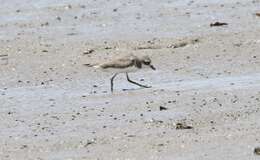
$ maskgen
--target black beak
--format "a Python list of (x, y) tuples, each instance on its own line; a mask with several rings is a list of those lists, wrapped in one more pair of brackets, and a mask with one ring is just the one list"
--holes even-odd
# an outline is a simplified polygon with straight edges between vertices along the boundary
[(156, 68), (152, 65), (150, 65), (151, 69), (156, 70)]

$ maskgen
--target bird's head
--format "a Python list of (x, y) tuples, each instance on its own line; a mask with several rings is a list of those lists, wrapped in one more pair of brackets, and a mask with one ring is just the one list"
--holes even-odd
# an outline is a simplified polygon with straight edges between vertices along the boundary
[(156, 69), (152, 64), (151, 60), (149, 56), (144, 56), (140, 59), (142, 63), (143, 64), (150, 67), (151, 69), (156, 70)]

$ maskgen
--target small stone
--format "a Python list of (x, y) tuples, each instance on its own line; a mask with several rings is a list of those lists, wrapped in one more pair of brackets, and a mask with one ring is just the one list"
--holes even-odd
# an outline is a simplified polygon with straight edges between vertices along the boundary
[(176, 125), (176, 129), (193, 129), (193, 127), (191, 126), (189, 126), (184, 123), (177, 123)]
[(167, 110), (168, 108), (161, 106), (159, 107), (160, 111)]
[(256, 147), (254, 150), (254, 152), (256, 155), (260, 155), (260, 147)]
[(49, 22), (44, 22), (46, 23), (42, 23), (41, 26), (41, 27), (45, 26), (49, 26)]
[(84, 5), (80, 5), (80, 9), (81, 8), (85, 9), (87, 7)]
[[(86, 144), (85, 143), (84, 147), (88, 147), (90, 145), (95, 143), (95, 139), (91, 140), (88, 140)], [(94, 131), (93, 133), (95, 133)]]
[(21, 149), (24, 149), (28, 147), (27, 145), (23, 145), (22, 144)]
[(66, 9), (69, 10), (67, 9), (72, 9), (72, 6), (70, 4), (66, 6), (65, 5), (65, 9)]
[(72, 33), (74, 32), (66, 34), (69, 36), (73, 36), (79, 34), (77, 33)]
[(59, 21), (61, 21), (61, 17), (57, 16), (56, 19)]
[(133, 137), (136, 137), (136, 135), (128, 135), (126, 136), (131, 138)]
[(113, 48), (108, 46), (104, 48), (104, 49), (108, 50)]
[(210, 27), (220, 26), (224, 26), (229, 24), (228, 23), (220, 22), (214, 22), (216, 23), (212, 23), (211, 22)]
[(95, 50), (93, 49), (89, 49), (83, 52), (84, 56), (85, 55), (93, 53)]

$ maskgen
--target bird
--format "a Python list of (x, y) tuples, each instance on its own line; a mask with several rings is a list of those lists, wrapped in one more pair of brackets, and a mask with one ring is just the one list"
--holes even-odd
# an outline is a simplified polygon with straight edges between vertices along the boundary
[(115, 77), (119, 74), (121, 73), (125, 73), (128, 82), (129, 82), (143, 88), (151, 88), (151, 86), (144, 85), (134, 81), (130, 79), (129, 74), (129, 72), (135, 72), (141, 69), (147, 68), (151, 68), (152, 70), (156, 70), (156, 69), (152, 64), (151, 58), (150, 57), (146, 55), (142, 56), (137, 56), (133, 54), (129, 54), (122, 57), (115, 58), (109, 61), (95, 65), (92, 66), (95, 68), (100, 69), (104, 71), (107, 71), (114, 72), (113, 76), (110, 79), (110, 85), (111, 92), (113, 92), (114, 82)]

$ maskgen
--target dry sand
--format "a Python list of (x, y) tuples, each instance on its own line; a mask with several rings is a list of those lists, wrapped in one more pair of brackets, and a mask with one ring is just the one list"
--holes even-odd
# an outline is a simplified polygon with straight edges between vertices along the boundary
[[(217, 0), (210, 2), (206, 0), (128, 0), (87, 0), (62, 1), (0, 0), (0, 55), (9, 55), (0, 58), (0, 70), (1, 74), (0, 85), (0, 160), (7, 160), (103, 160), (125, 160), (157, 159), (168, 160), (228, 160), (233, 159), (248, 160), (260, 158), (254, 153), (254, 148), (260, 145), (260, 18), (255, 13), (260, 11), (260, 0)], [(153, 85), (151, 89), (141, 89), (128, 83), (123, 75), (116, 78), (114, 94), (110, 93), (110, 78), (113, 73), (104, 73), (82, 65), (95, 63), (129, 53), (140, 55), (146, 54), (151, 56), (157, 71), (147, 70), (129, 74), (131, 78), (144, 84)], [(193, 129), (176, 129), (176, 123), (188, 124)], [(213, 22), (226, 22), (227, 26), (209, 27)]]

